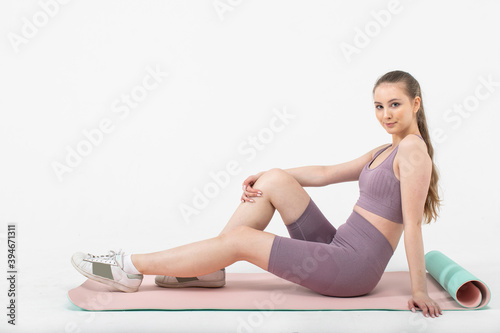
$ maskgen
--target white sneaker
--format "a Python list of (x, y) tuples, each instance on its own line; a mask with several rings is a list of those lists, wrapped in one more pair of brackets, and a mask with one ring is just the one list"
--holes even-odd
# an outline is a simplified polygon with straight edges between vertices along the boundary
[(97, 256), (90, 254), (85, 254), (81, 252), (77, 252), (72, 256), (71, 261), (74, 267), (82, 274), (88, 278), (116, 288), (125, 292), (133, 292), (137, 291), (142, 282), (143, 276), (142, 274), (128, 274), (123, 269), (123, 257), (124, 253), (120, 251), (118, 253), (114, 251), (109, 251), (108, 255), (101, 255)]
[(172, 288), (195, 287), (203, 287), (212, 288), (223, 287), (225, 284), (225, 268), (209, 274), (196, 277), (178, 277), (158, 275), (155, 278), (155, 282), (158, 286), (163, 287)]

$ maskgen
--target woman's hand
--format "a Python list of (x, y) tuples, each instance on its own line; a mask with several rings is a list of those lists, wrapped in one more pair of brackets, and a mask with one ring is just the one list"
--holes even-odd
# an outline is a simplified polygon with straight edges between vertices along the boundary
[(259, 197), (263, 194), (262, 193), (261, 191), (252, 187), (257, 180), (262, 174), (263, 173), (258, 173), (260, 174), (249, 176), (243, 183), (243, 193), (241, 197), (241, 201), (242, 203), (247, 201), (251, 202), (255, 202), (254, 201), (251, 197)]
[(424, 316), (429, 317), (429, 314), (433, 318), (442, 315), (441, 309), (437, 303), (429, 297), (427, 293), (422, 292), (413, 295), (408, 302), (408, 307), (412, 312), (416, 312), (416, 308), (417, 308), (423, 311)]

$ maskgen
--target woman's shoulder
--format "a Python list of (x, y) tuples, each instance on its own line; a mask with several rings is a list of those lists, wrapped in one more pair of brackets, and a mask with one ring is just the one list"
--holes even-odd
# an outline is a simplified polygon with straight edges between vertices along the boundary
[(391, 146), (390, 142), (389, 144), (384, 144), (372, 149), (369, 153), (370, 153), (372, 159), (374, 158), (376, 154), (386, 149)]
[(412, 151), (425, 151), (427, 154), (427, 146), (423, 139), (419, 136), (415, 134), (410, 134), (403, 138), (399, 144), (399, 150), (407, 151), (411, 152)]
[(396, 158), (397, 158), (399, 166), (410, 164), (407, 166), (415, 166), (416, 163), (421, 167), (432, 167), (432, 162), (430, 157), (428, 153), (427, 146), (423, 139), (422, 139), (416, 135), (410, 134), (401, 140)]

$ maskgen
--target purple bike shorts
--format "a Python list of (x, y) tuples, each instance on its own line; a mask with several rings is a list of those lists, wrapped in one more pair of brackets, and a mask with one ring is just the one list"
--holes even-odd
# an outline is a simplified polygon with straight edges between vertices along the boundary
[(298, 220), (287, 226), (291, 238), (276, 236), (273, 243), (270, 256), (268, 271), (280, 277), (310, 289), (323, 295), (341, 297), (350, 297), (364, 295), (373, 290), (380, 280), (385, 269), (394, 252), (389, 242), (379, 230), (354, 210), (347, 221), (337, 229), (330, 223), (311, 199), (308, 206)]

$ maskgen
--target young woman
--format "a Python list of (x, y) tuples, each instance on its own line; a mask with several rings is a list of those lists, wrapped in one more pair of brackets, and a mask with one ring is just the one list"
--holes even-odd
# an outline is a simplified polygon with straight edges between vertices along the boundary
[[(240, 204), (221, 233), (214, 238), (155, 253), (126, 255), (112, 251), (106, 255), (95, 256), (90, 254), (74, 253), (72, 263), (77, 270), (87, 277), (127, 292), (138, 291), (144, 274), (157, 275), (155, 283), (164, 287), (178, 287), (193, 286), (217, 287), (225, 284), (225, 267), (243, 259), (283, 278), (325, 295), (344, 297), (363, 295), (375, 288), (396, 248), (404, 229), (405, 248), (410, 273), (412, 294), (408, 302), (409, 310), (421, 309), (425, 316), (437, 317), (442, 314), (439, 305), (428, 296), (421, 225), (436, 218), (439, 205), (437, 186), (438, 177), (433, 160), (433, 150), (428, 133), (419, 83), (408, 72), (394, 71), (381, 76), (374, 86), (373, 93), (376, 118), (386, 132), (392, 135), (392, 144), (377, 147), (356, 159), (342, 164), (327, 166), (312, 166), (287, 169), (273, 169), (248, 177), (243, 183), (243, 192)], [(359, 179), (360, 195), (348, 220), (337, 229), (330, 224), (303, 188), (309, 186), (322, 186)], [(292, 238), (281, 237), (264, 231), (275, 211), (279, 212)]]

